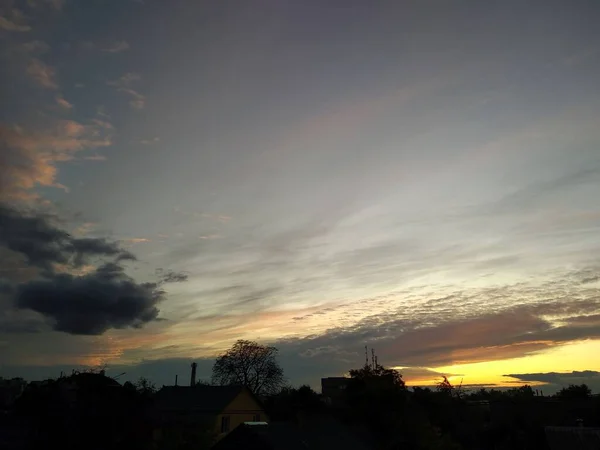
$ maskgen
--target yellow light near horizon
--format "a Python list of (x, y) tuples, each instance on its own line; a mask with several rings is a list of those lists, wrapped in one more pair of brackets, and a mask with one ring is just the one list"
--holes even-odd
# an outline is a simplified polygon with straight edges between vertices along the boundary
[[(488, 384), (515, 385), (510, 381), (516, 381), (509, 377), (504, 377), (505, 374), (516, 374), (554, 372), (565, 372), (589, 370), (595, 370), (600, 371), (600, 340), (587, 340), (564, 345), (544, 352), (518, 358), (467, 364), (462, 364), (433, 368), (435, 371), (460, 375), (450, 377), (450, 381), (454, 384), (460, 383), (461, 378), (464, 384)], [(531, 385), (539, 383), (527, 383)]]

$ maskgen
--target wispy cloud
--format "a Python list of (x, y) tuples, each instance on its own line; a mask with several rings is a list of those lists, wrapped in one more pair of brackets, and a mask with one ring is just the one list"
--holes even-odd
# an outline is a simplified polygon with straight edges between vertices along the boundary
[(31, 53), (35, 52), (39, 53), (43, 53), (47, 52), (50, 48), (48, 44), (42, 41), (38, 40), (33, 41), (21, 44), (20, 47), (23, 51)]
[[(96, 119), (92, 119), (91, 122), (95, 125), (105, 130), (112, 130), (114, 129), (113, 125), (109, 122), (105, 120)], [(104, 115), (105, 117), (109, 117), (108, 115)]]
[(27, 25), (14, 22), (0, 15), (0, 28), (7, 31), (18, 32), (27, 32), (31, 30), (31, 27)]
[(58, 85), (56, 81), (56, 70), (52, 67), (39, 60), (40, 59), (32, 58), (29, 63), (26, 70), (27, 75), (36, 83), (41, 87), (54, 90), (58, 89)]
[(97, 154), (95, 155), (87, 156), (83, 158), (84, 160), (93, 161), (105, 161), (107, 160), (106, 156)]
[(129, 102), (130, 106), (136, 109), (143, 109), (145, 106), (146, 99), (144, 95), (135, 90), (130, 87), (133, 83), (138, 81), (142, 78), (139, 74), (130, 72), (125, 74), (118, 79), (107, 82), (107, 85), (115, 87), (118, 91), (126, 94), (132, 98)]
[(120, 240), (124, 243), (135, 244), (141, 243), (145, 243), (150, 242), (150, 239), (146, 238), (126, 238), (128, 239), (124, 239)]
[(84, 124), (70, 120), (57, 121), (54, 127), (40, 131), (30, 131), (17, 126), (0, 125), (0, 141), (5, 149), (0, 158), (2, 198), (25, 200), (38, 197), (32, 190), (37, 186), (66, 188), (57, 181), (58, 170), (57, 163), (72, 160), (75, 154), (83, 150), (104, 147), (111, 145), (111, 138), (109, 130), (94, 123)]
[(55, 98), (57, 104), (61, 107), (68, 110), (73, 108), (73, 104), (72, 104), (66, 100), (64, 98), (62, 95), (57, 95)]
[(132, 72), (128, 72), (123, 75), (119, 78), (115, 80), (107, 81), (106, 85), (113, 86), (119, 88), (124, 88), (130, 86), (134, 82), (141, 80), (141, 76), (139, 74)]
[(105, 107), (101, 105), (97, 107), (96, 112), (97, 115), (106, 119), (110, 119), (111, 118), (109, 114), (106, 111)]
[(34, 9), (42, 9), (46, 7), (50, 7), (58, 11), (62, 10), (65, 4), (65, 0), (27, 0), (27, 4)]
[(76, 236), (80, 237), (88, 235), (94, 228), (96, 228), (97, 224), (93, 222), (84, 222), (84, 223), (75, 228), (72, 232), (73, 235)]
[(158, 143), (161, 140), (157, 137), (155, 137), (151, 139), (143, 139), (138, 142), (143, 145), (150, 145)]
[(201, 234), (200, 239), (205, 240), (209, 240), (220, 239), (221, 237), (221, 235), (217, 234), (211, 234), (207, 235), (202, 235)]
[(102, 49), (102, 51), (110, 53), (118, 53), (126, 51), (130, 49), (130, 46), (128, 42), (124, 41), (115, 41), (110, 45)]
[(142, 109), (145, 107), (145, 103), (146, 99), (145, 96), (134, 90), (129, 88), (120, 88), (119, 91), (127, 94), (132, 98), (129, 102), (130, 106), (136, 109)]

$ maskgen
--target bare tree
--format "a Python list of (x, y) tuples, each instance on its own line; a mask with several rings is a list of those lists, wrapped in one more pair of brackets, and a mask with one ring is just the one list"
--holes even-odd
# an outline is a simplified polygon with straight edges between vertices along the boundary
[(256, 395), (271, 394), (278, 392), (284, 384), (283, 370), (275, 359), (278, 351), (275, 347), (264, 346), (252, 341), (244, 340), (238, 340), (228, 351), (217, 358), (212, 371), (212, 383), (222, 385), (243, 385), (247, 387)]

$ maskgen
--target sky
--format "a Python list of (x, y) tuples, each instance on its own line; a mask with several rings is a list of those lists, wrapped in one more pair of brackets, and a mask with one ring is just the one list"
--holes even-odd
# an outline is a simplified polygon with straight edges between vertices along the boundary
[(209, 379), (214, 357), (242, 338), (278, 347), (279, 360), (290, 383), (319, 387), (320, 377), (341, 375), (364, 364), (364, 346), (375, 349), (380, 364), (400, 369), (408, 385), (436, 383), (443, 374), (465, 385), (510, 386), (529, 383), (550, 391), (570, 383), (586, 383), (600, 392), (600, 30), (600, 5), (596, 1), (356, 0), (205, 0), (0, 0), (0, 376), (42, 379), (74, 368), (103, 366), (123, 380), (145, 376), (161, 385), (189, 375), (191, 361), (197, 361), (199, 378)]

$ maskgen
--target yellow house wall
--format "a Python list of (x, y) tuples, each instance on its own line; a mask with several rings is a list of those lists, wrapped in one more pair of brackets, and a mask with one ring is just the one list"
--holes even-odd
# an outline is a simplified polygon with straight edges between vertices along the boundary
[(241, 424), (245, 422), (253, 421), (255, 415), (260, 413), (260, 421), (269, 422), (268, 418), (265, 412), (248, 391), (244, 390), (216, 417), (215, 428), (216, 432), (220, 435), (226, 433), (221, 433), (221, 429), (222, 417), (226, 416), (230, 416), (230, 422), (229, 431), (231, 431)]

